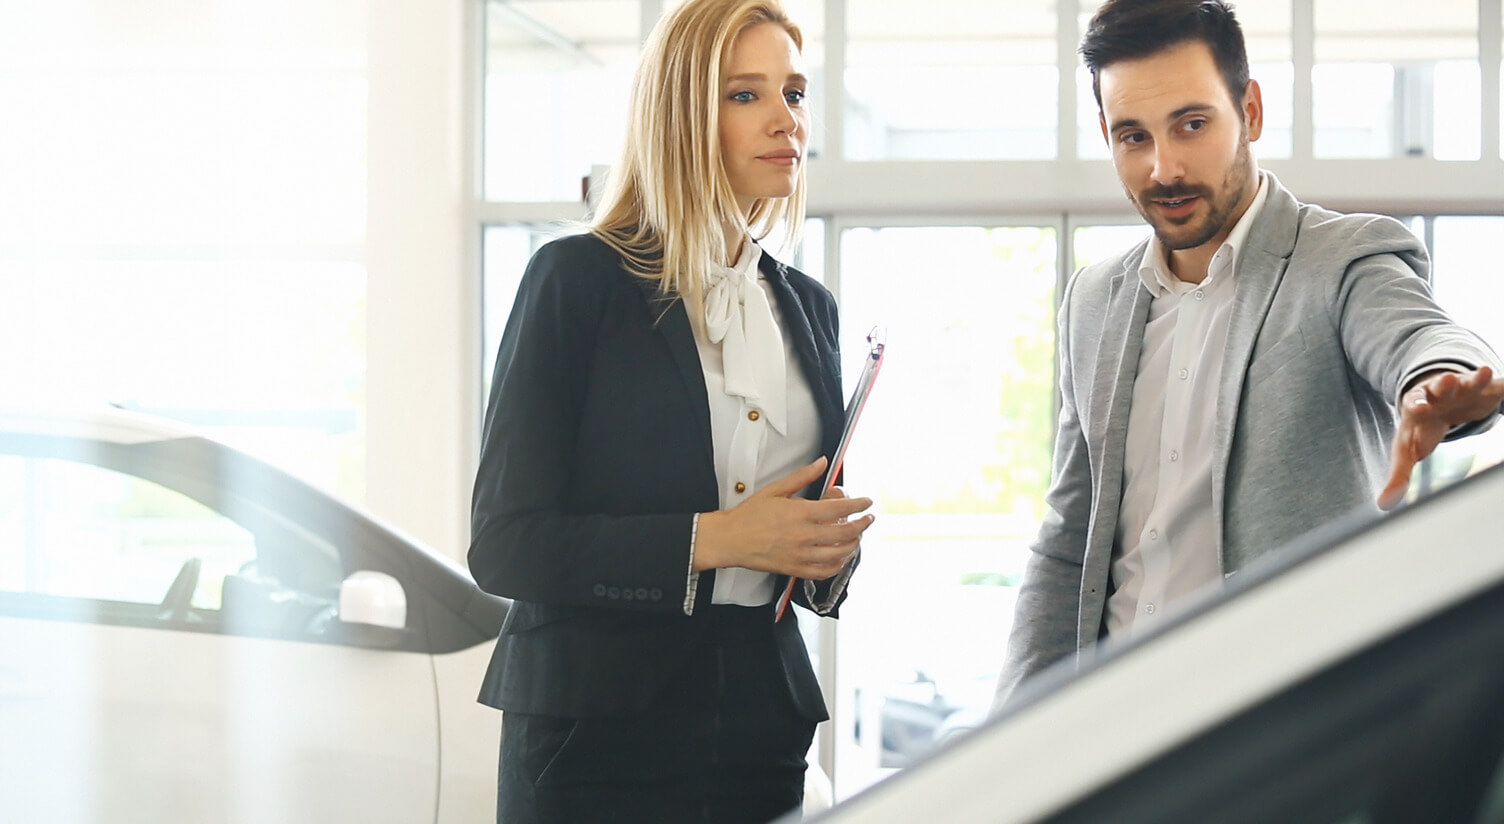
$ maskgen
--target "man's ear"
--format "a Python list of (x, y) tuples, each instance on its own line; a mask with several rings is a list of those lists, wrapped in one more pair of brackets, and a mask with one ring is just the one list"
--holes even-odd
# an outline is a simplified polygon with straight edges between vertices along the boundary
[(1242, 106), (1249, 140), (1254, 141), (1258, 140), (1262, 131), (1264, 113), (1260, 87), (1257, 81), (1250, 79), (1245, 87)]

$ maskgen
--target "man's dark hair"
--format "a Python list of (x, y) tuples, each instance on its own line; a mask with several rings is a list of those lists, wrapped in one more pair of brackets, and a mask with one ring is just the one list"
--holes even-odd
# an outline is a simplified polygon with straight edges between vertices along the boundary
[(1241, 107), (1249, 78), (1249, 69), (1243, 33), (1230, 5), (1222, 0), (1108, 0), (1094, 16), (1088, 26), (1079, 51), (1093, 78), (1093, 92), (1101, 109), (1100, 69), (1118, 62), (1148, 57), (1190, 41), (1200, 41), (1208, 46), (1235, 106)]

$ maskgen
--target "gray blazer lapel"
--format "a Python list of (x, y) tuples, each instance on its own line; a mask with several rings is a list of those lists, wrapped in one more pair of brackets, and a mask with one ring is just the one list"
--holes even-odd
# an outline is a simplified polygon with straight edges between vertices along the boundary
[(1093, 526), (1088, 552), (1101, 548), (1103, 541), (1109, 552), (1116, 529), (1116, 517), (1120, 503), (1129, 412), (1149, 309), (1153, 298), (1136, 273), (1144, 254), (1140, 252), (1125, 259), (1124, 271), (1113, 277), (1103, 322), (1089, 407), (1096, 412), (1088, 424), (1088, 443), (1102, 443), (1101, 471), (1096, 479)]
[[(1294, 197), (1272, 174), (1265, 172), (1265, 184), (1269, 189), (1264, 206), (1248, 236), (1235, 273), (1235, 288), (1222, 365), (1221, 383), (1216, 404), (1212, 474), (1212, 501), (1220, 554), (1223, 550), (1225, 483), (1245, 377), (1260, 332), (1286, 272), (1295, 243), (1299, 204)], [(1223, 557), (1224, 572), (1231, 572), (1238, 565)]]

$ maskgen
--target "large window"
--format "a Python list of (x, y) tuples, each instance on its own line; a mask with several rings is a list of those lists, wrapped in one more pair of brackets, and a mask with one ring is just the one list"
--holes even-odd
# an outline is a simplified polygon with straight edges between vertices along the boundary
[[(844, 759), (838, 749), (835, 781), (840, 793), (849, 793), (929, 750), (945, 737), (952, 714), (981, 715), (990, 703), (1014, 595), (1049, 479), (1058, 233), (1054, 225), (849, 227), (842, 232), (843, 351), (853, 378), (871, 325), (887, 329), (888, 360), (847, 461), (847, 487), (876, 501), (878, 520), (864, 541), (861, 579), (839, 622), (839, 691), (836, 702), (852, 732)], [(966, 626), (964, 645), (952, 632)]]
[(911, 3), (888, 0), (850, 0), (846, 3), (848, 38), (845, 75), (845, 149), (848, 159), (1054, 158), (1057, 113), (1056, 18), (1052, 4), (1043, 0), (1003, 3), (968, 0), (935, 0), (919, 14)]
[(616, 163), (625, 129), (629, 90), (639, 48), (640, 0), (587, 0), (563, 3), (544, 0), (498, 2), (486, 3), (485, 162), (485, 194), (490, 199), (504, 201), (577, 201), (593, 168)]
[[(774, 253), (822, 280), (838, 297), (849, 376), (873, 326), (885, 327), (890, 355), (848, 460), (848, 488), (875, 498), (879, 513), (841, 621), (810, 619), (805, 628), (834, 712), (810, 758), (831, 773), (841, 799), (904, 765), (984, 715), (1002, 656), (1017, 588), (1048, 484), (1055, 409), (1054, 318), (1060, 285), (1076, 267), (1117, 254), (1147, 235), (1107, 164), (1089, 77), (1073, 51), (1099, 1), (998, 3), (940, 0), (921, 9), (884, 0), (799, 0), (788, 7), (803, 29), (813, 117), (808, 223), (802, 248)], [(1484, 119), (1497, 117), (1498, 101), (1483, 101), (1479, 43), (1501, 0), (1447, 0), (1431, 5), (1350, 0), (1265, 0), (1237, 5), (1265, 106), (1265, 129), (1254, 151), (1303, 197), (1344, 208), (1426, 215), (1413, 224), (1434, 248), (1434, 285), (1443, 305), (1502, 349), (1504, 334), (1489, 309), (1498, 304), (1485, 240), (1498, 235), (1504, 161), (1481, 149)], [(651, 20), (677, 0), (486, 0), (484, 198), (477, 209), (483, 255), (485, 383), (521, 272), (537, 246), (588, 213), (581, 181), (614, 161), (622, 137), (629, 71)], [(1424, 470), (1436, 483), (1504, 457), (1504, 432), (1450, 447)], [(568, 132), (588, 117), (590, 135)]]
[(0, 3), (0, 108), (9, 113), (0, 137), (0, 347), (0, 403), (122, 405), (183, 419), (265, 455), (321, 485), (358, 499), (364, 492), (366, 126), (365, 5), (351, 0), (264, 4), (147, 1), (131, 3)]
[(1479, 158), (1479, 128), (1478, 3), (1474, 0), (1437, 0), (1423, 4), (1366, 0), (1315, 0), (1315, 64), (1313, 76), (1316, 157), (1433, 157), (1452, 161)]

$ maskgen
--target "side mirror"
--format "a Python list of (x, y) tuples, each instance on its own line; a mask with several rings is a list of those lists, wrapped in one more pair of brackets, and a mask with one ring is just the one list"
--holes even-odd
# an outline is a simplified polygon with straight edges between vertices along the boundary
[(347, 625), (356, 625), (395, 630), (406, 629), (407, 603), (404, 589), (398, 580), (386, 573), (364, 570), (352, 573), (340, 585), (338, 614), (340, 622)]

